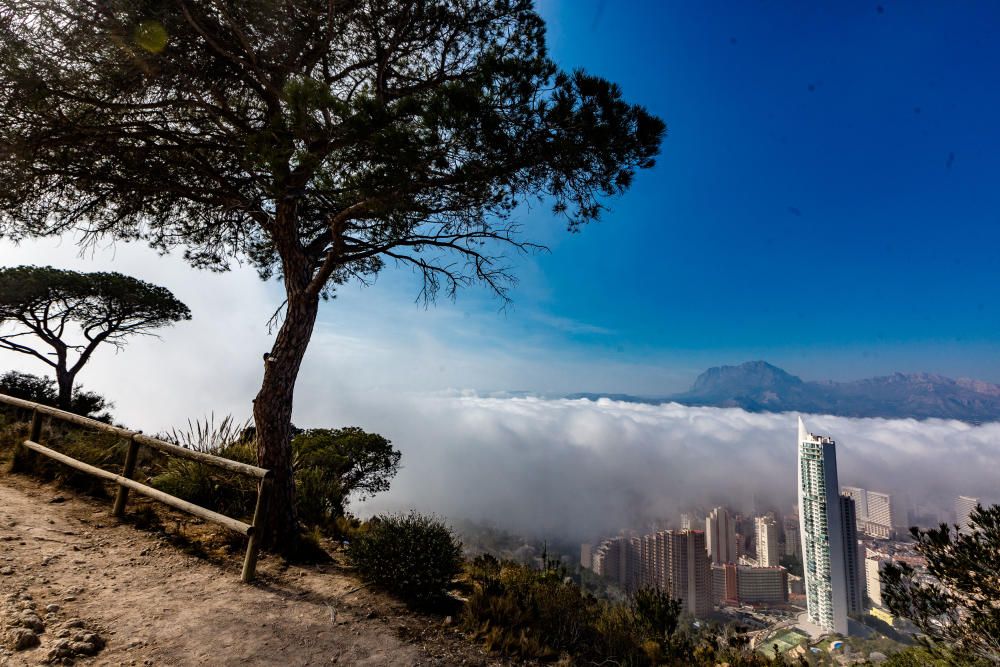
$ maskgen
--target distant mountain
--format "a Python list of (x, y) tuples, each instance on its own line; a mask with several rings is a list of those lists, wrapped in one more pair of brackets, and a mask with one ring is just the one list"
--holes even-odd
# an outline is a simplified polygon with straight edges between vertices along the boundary
[(620, 400), (658, 404), (671, 401), (694, 406), (737, 407), (756, 412), (808, 412), (852, 417), (925, 418), (944, 418), (976, 423), (1000, 420), (1000, 386), (967, 378), (954, 379), (932, 374), (896, 374), (851, 382), (805, 381), (763, 361), (754, 361), (735, 366), (712, 367), (700, 375), (687, 393), (661, 398), (645, 398), (622, 395), (596, 394), (578, 394), (573, 397), (588, 398), (605, 397)]

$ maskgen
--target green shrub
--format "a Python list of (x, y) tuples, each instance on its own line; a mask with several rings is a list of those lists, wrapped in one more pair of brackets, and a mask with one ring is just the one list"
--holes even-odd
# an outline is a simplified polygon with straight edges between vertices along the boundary
[(296, 477), (296, 499), (298, 515), (303, 523), (331, 530), (335, 529), (337, 519), (346, 516), (346, 505), (349, 498), (362, 500), (378, 492), (388, 490), (392, 477), (398, 472), (401, 453), (393, 449), (389, 440), (378, 434), (366, 432), (357, 426), (337, 429), (308, 429), (296, 433), (292, 439), (293, 467)]
[[(257, 495), (257, 480), (216, 467), (173, 456), (160, 458), (159, 470), (151, 479), (152, 486), (164, 492), (220, 513), (236, 517), (248, 517), (253, 514)], [(252, 442), (248, 442), (239, 438), (243, 430), (228, 416), (216, 424), (213, 416), (202, 421), (189, 422), (186, 430), (174, 430), (161, 437), (176, 444), (193, 450), (256, 466), (256, 452)]]
[[(296, 506), (299, 519), (306, 527), (317, 528), (330, 534), (347, 536), (345, 505), (349, 496), (361, 498), (388, 489), (390, 480), (399, 468), (400, 452), (392, 449), (390, 441), (377, 434), (368, 433), (357, 427), (338, 429), (293, 429), (292, 451), (296, 485)], [(253, 512), (256, 499), (256, 481), (222, 469), (175, 457), (164, 458), (152, 482), (157, 489), (230, 516), (250, 516)], [(217, 423), (211, 416), (202, 421), (189, 421), (186, 428), (174, 430), (160, 437), (178, 445), (197, 451), (257, 466), (255, 430), (249, 423), (237, 424), (229, 415)]]
[(439, 599), (445, 595), (449, 586), (462, 567), (461, 544), (457, 541), (448, 527), (436, 518), (412, 512), (408, 514), (381, 515), (369, 520), (365, 529), (349, 545), (347, 554), (363, 579), (394, 593), (409, 601), (424, 602)]

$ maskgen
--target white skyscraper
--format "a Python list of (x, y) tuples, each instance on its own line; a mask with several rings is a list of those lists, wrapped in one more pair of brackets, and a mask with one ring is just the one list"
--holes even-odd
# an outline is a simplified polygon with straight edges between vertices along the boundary
[(706, 545), (712, 564), (723, 564), (731, 562), (735, 563), (738, 559), (735, 523), (725, 508), (716, 507), (706, 519)]
[(808, 616), (811, 622), (831, 632), (847, 635), (847, 582), (845, 569), (845, 546), (836, 458), (835, 443), (831, 437), (809, 434), (800, 416), (798, 423), (798, 497), (803, 560)]
[(773, 567), (779, 565), (778, 525), (774, 519), (766, 516), (755, 517), (756, 550), (758, 565), (762, 567)]

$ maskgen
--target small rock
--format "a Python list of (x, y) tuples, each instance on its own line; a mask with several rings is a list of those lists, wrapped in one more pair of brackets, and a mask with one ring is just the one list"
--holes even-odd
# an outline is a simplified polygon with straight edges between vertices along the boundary
[(85, 626), (83, 619), (77, 618), (73, 618), (66, 621), (63, 625), (64, 628), (81, 628)]
[(57, 612), (60, 610), (60, 606), (57, 604), (48, 604), (45, 608), (46, 612), (53, 613)]
[(450, 615), (445, 617), (442, 624), (446, 626), (447, 626), (451, 625), (453, 621), (452, 616), (451, 617)]
[(100, 636), (93, 632), (89, 632), (84, 635), (83, 641), (95, 645), (98, 649), (103, 648), (105, 644), (104, 640)]
[(14, 572), (13, 568), (9, 566), (5, 566), (1, 568), (0, 569), (0, 575), (12, 575)]
[(76, 600), (76, 597), (73, 595), (68, 595), (63, 597), (63, 601), (66, 602), (71, 602)]
[(71, 642), (69, 645), (69, 649), (74, 653), (81, 655), (93, 655), (97, 653), (98, 649), (93, 643), (79, 641), (81, 642)]
[(65, 501), (65, 497), (61, 495), (56, 495), (47, 502), (54, 504), (66, 502)]
[(8, 642), (15, 650), (20, 651), (35, 647), (39, 645), (40, 641), (36, 633), (29, 629), (25, 628), (14, 628), (9, 631), (7, 636)]
[(22, 627), (27, 628), (39, 633), (43, 632), (45, 628), (44, 624), (41, 619), (33, 612), (26, 611), (21, 614), (15, 622)]
[(68, 638), (70, 635), (70, 630), (65, 628), (64, 628), (57, 631), (55, 636), (58, 638)]

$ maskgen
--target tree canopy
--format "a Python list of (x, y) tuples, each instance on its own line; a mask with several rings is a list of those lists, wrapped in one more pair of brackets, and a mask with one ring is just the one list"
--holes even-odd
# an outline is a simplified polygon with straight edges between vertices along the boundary
[(963, 660), (962, 664), (1000, 664), (1000, 579), (996, 566), (1000, 559), (1000, 504), (986, 508), (979, 506), (970, 514), (968, 530), (952, 531), (945, 523), (936, 529), (923, 530), (916, 528), (911, 529), (918, 552), (926, 558), (926, 577), (904, 563), (887, 565), (882, 574), (884, 588), (883, 597), (891, 611), (914, 622), (933, 648), (935, 642), (943, 644), (947, 653)]
[(422, 277), (425, 298), (479, 281), (504, 299), (514, 278), (504, 253), (536, 247), (520, 231), (513, 214), (525, 202), (544, 201), (573, 230), (600, 216), (609, 197), (627, 191), (637, 170), (653, 166), (666, 127), (660, 119), (624, 99), (618, 85), (581, 71), (562, 72), (547, 55), (543, 23), (530, 0), (169, 0), (64, 0), (0, 0), (0, 197), (0, 237), (18, 238), (76, 232), (88, 243), (103, 237), (145, 241), (164, 251), (180, 247), (193, 265), (224, 270), (234, 259), (250, 261), (265, 278), (277, 274), (285, 287), (285, 308), (253, 407), (261, 465), (275, 470), (276, 541), (285, 541), (295, 524), (290, 442), (294, 385), (317, 317), (319, 299), (352, 277), (366, 283), (388, 263), (409, 266)]
[(92, 235), (148, 239), (156, 248), (183, 246), (194, 263), (219, 268), (238, 255), (253, 261), (266, 276), (280, 265), (285, 243), (295, 245), (314, 292), (350, 275), (371, 275), (387, 260), (409, 261), (428, 273), (428, 287), (459, 285), (465, 274), (436, 256), (449, 249), (465, 253), (475, 275), (502, 289), (501, 268), (481, 249), (482, 240), (513, 239), (514, 228), (503, 222), (525, 197), (545, 193), (572, 227), (599, 216), (602, 196), (625, 191), (637, 168), (652, 166), (665, 127), (640, 107), (624, 103), (618, 86), (580, 71), (563, 74), (546, 56), (543, 23), (525, 0), (296, 2), (166, 2), (113, 0), (98, 7), (86, 0), (54, 4), (27, 0), (0, 1), (1, 152), (0, 231), (14, 237), (79, 230)]
[(376, 493), (388, 490), (392, 479), (399, 470), (401, 452), (392, 447), (391, 441), (376, 433), (369, 433), (358, 427), (346, 427), (335, 429), (306, 429), (295, 435), (292, 442), (294, 458), (293, 465), (301, 488), (298, 494), (299, 509), (312, 523), (322, 524), (345, 514), (348, 499), (363, 500)]
[(59, 389), (57, 402), (62, 409), (71, 409), (73, 382), (98, 346), (105, 343), (121, 348), (130, 336), (149, 334), (155, 329), (190, 317), (189, 309), (166, 289), (119, 273), (84, 273), (47, 267), (21, 266), (0, 269), (0, 348), (28, 355), (51, 367), (55, 373)]

